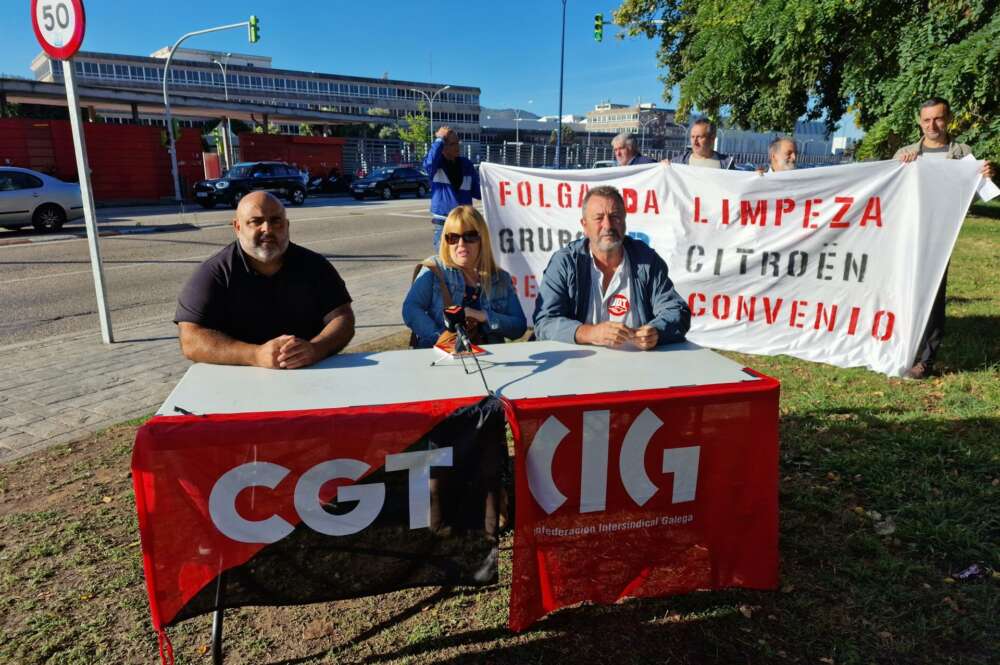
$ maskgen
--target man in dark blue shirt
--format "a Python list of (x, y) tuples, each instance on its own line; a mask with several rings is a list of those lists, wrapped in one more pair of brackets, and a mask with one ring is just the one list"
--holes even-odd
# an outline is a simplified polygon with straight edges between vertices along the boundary
[(232, 221), (237, 240), (205, 261), (186, 284), (179, 298), (175, 319), (179, 329), (182, 352), (191, 361), (285, 369), (306, 367), (342, 349), (354, 335), (354, 316), (346, 286), (336, 270), (323, 256), (290, 242), (289, 224), (283, 205), (270, 193), (259, 191), (244, 196)]

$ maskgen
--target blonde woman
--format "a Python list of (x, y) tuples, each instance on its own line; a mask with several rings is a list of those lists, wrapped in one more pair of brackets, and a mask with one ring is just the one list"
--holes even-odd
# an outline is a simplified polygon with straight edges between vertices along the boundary
[(502, 343), (504, 338), (517, 339), (525, 333), (527, 322), (508, 273), (498, 268), (494, 262), (487, 225), (482, 215), (471, 206), (458, 206), (451, 211), (444, 223), (438, 255), (428, 259), (409, 290), (402, 307), (403, 322), (415, 333), (415, 348), (428, 348), (434, 345), (445, 328), (443, 309), (450, 305), (462, 305), (472, 330), (469, 336), (479, 343)]

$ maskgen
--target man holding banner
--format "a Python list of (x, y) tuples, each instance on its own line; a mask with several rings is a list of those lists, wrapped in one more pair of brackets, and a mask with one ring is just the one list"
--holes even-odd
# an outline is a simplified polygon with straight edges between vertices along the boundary
[[(934, 159), (962, 159), (973, 154), (968, 145), (954, 142), (947, 129), (952, 121), (950, 106), (946, 100), (934, 97), (927, 100), (920, 106), (919, 119), (922, 135), (918, 142), (899, 148), (894, 157), (903, 162), (911, 162), (919, 158)], [(928, 321), (923, 333), (913, 365), (906, 373), (907, 378), (922, 379), (933, 373), (935, 357), (944, 335), (947, 268), (937, 291)], [(991, 179), (994, 173), (991, 162), (986, 161), (980, 171), (984, 178)]]
[(793, 139), (786, 137), (778, 137), (772, 141), (769, 147), (769, 152), (770, 172), (776, 172), (792, 170), (796, 169), (797, 153), (797, 146)]
[[(705, 118), (699, 118), (692, 123), (689, 131), (690, 147), (682, 156), (678, 163), (687, 165), (718, 169), (731, 170), (735, 169), (735, 158), (715, 151), (715, 146), (717, 134), (717, 129), (714, 124)], [(669, 164), (669, 160), (664, 161)]]
[(597, 186), (583, 197), (581, 223), (585, 237), (572, 242), (553, 255), (544, 273), (536, 302), (534, 325), (537, 339), (622, 348), (651, 349), (661, 344), (682, 341), (690, 325), (690, 312), (686, 303), (674, 289), (664, 260), (644, 242), (626, 236), (626, 214), (624, 198), (614, 186)]
[(611, 143), (613, 152), (616, 160), (620, 166), (624, 166), (654, 163), (654, 161), (640, 153), (636, 139), (632, 134), (623, 132), (618, 134), (613, 138)]

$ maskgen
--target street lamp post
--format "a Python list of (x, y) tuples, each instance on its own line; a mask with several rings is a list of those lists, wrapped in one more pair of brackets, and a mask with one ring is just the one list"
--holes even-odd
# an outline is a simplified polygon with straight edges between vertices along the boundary
[(169, 66), (176, 51), (182, 42), (193, 36), (226, 30), (250, 26), (250, 20), (238, 23), (232, 24), (186, 33), (174, 43), (170, 50), (164, 66), (162, 89), (165, 108), (165, 116), (169, 145), (169, 151), (171, 158), (171, 168), (175, 191), (175, 200), (181, 201), (180, 185), (175, 142), (168, 92)]
[(641, 115), (641, 109), (639, 122), (642, 131), (641, 135), (640, 152), (644, 152), (645, 148), (644, 144), (646, 131), (646, 127), (658, 121), (658, 117), (654, 114), (652, 114), (643, 121)]
[(428, 101), (429, 111), (429, 116), (430, 142), (432, 143), (434, 139), (433, 120), (433, 102), (442, 92), (450, 88), (450, 85), (445, 85), (429, 96), (426, 92), (415, 88), (410, 88), (410, 90), (420, 94)]
[[(225, 138), (224, 145), (226, 153), (226, 161), (227, 169), (231, 169), (235, 155), (232, 144), (232, 138), (230, 118), (227, 112), (225, 119)], [(213, 59), (212, 62), (218, 65), (222, 72), (225, 101), (229, 103), (229, 98), (226, 65), (232, 54), (227, 52), (224, 56), (225, 63), (217, 59)]]

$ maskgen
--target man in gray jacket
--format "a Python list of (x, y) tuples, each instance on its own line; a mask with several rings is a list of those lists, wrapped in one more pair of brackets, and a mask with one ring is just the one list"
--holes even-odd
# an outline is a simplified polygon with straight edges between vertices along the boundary
[(581, 223), (585, 237), (572, 242), (552, 256), (542, 278), (533, 319), (537, 339), (613, 347), (630, 346), (644, 351), (662, 344), (682, 341), (690, 326), (690, 311), (684, 300), (674, 289), (664, 260), (644, 242), (626, 236), (625, 205), (619, 190), (611, 186), (601, 186), (590, 190), (584, 198)]
[[(948, 128), (952, 120), (950, 105), (946, 100), (934, 97), (922, 103), (919, 113), (919, 120), (922, 136), (918, 142), (900, 148), (893, 157), (905, 163), (919, 159), (961, 159), (973, 153), (968, 145), (955, 142), (949, 133)], [(933, 373), (936, 355), (944, 334), (947, 270), (946, 268), (933, 303), (932, 309), (912, 366), (905, 376), (914, 379), (923, 379)], [(994, 176), (993, 164), (986, 160), (980, 172), (988, 180)]]

